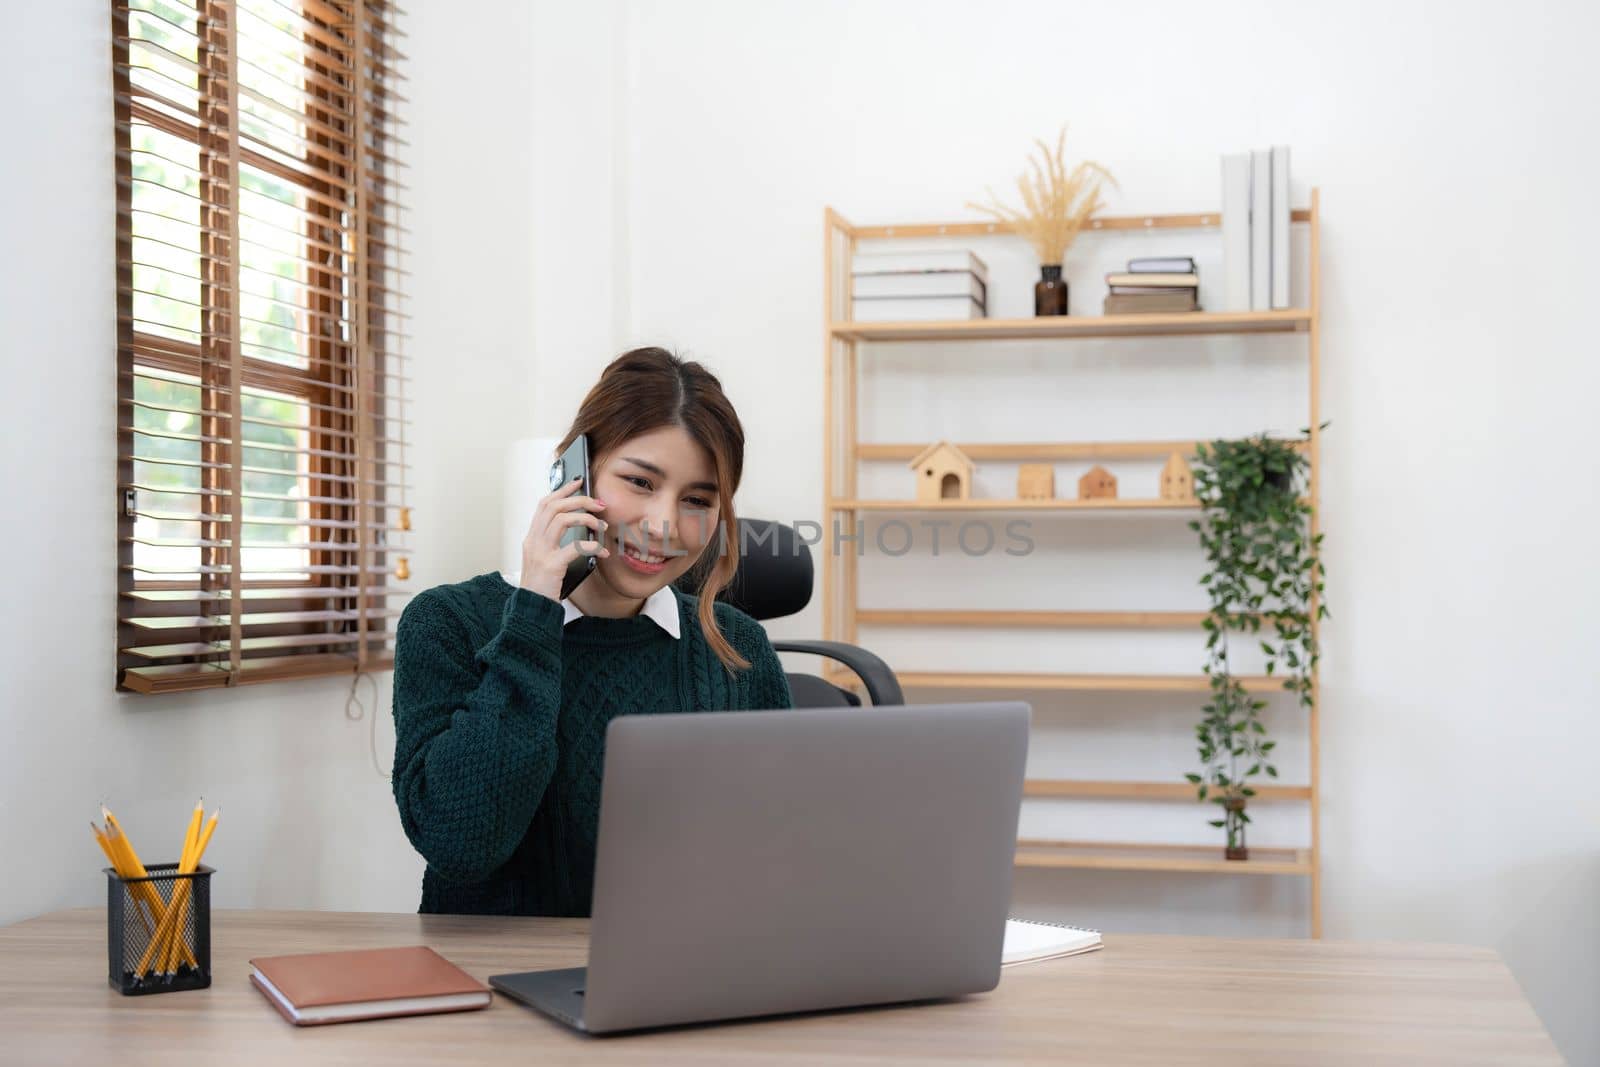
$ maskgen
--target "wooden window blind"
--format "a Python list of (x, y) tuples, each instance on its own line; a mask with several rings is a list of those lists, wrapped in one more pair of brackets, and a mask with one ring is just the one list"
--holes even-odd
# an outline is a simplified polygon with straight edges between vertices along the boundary
[(405, 434), (407, 417), (401, 162), (404, 140), (397, 8), (374, 0), (126, 0), (112, 5), (117, 197), (118, 687), (142, 693), (169, 692), (391, 667), (393, 622), (408, 574)]

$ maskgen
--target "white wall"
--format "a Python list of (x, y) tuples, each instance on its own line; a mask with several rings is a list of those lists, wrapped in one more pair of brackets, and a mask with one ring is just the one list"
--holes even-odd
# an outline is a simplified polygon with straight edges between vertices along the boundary
[(625, 132), (627, 111), (625, 92), (627, 29), (622, 6), (609, 0), (579, 5), (534, 4), (529, 64), (535, 84), (528, 115), (535, 156), (530, 188), (533, 229), (533, 386), (529, 398), (533, 428), (524, 435), (561, 437), (605, 364), (626, 347), (629, 325)]
[[(820, 211), (828, 203), (860, 222), (960, 216), (963, 202), (1010, 181), (1031, 139), (1071, 119), (1070, 149), (1108, 163), (1122, 181), (1117, 212), (1215, 207), (1219, 152), (1277, 141), (1293, 144), (1297, 187), (1324, 191), (1326, 485), (1331, 607), (1324, 680), (1328, 935), (1485, 943), (1502, 951), (1571, 1060), (1600, 1060), (1597, 799), (1586, 772), (1596, 745), (1592, 541), (1597, 458), (1585, 432), (1597, 381), (1576, 282), (1599, 235), (1591, 184), (1597, 100), (1583, 73), (1597, 18), (1592, 6), (1175, 4), (724, 3), (529, 5), (506, 1), (466, 23), (446, 4), (412, 5), (415, 222), (417, 588), (497, 565), (500, 457), (510, 439), (562, 429), (603, 361), (631, 343), (669, 343), (709, 362), (723, 377), (750, 433), (743, 513), (815, 519), (821, 496)], [(0, 172), (0, 311), (8, 480), (3, 538), (15, 608), (0, 625), (5, 743), (0, 753), (0, 851), (32, 859), (29, 878), (0, 881), (0, 922), (99, 898), (98, 857), (82, 824), (105, 797), (142, 838), (175, 829), (199, 792), (229, 810), (212, 850), (219, 905), (412, 910), (420, 871), (367, 754), (367, 724), (343, 719), (345, 685), (331, 681), (154, 700), (112, 694), (112, 234), (107, 23), (103, 5), (77, 0), (32, 8), (35, 47), (0, 68), (0, 90), (52, 104), (16, 113)], [(1111, 348), (886, 357), (864, 387), (882, 416), (868, 436), (1171, 436), (1283, 422), (1294, 355), (1258, 338), (1247, 351), (1207, 347), (1202, 364), (1233, 384), (1265, 366), (1285, 376), (1259, 396), (1178, 403), (1136, 370), (1161, 368), (1200, 389), (1181, 347)], [(1120, 929), (1298, 932), (1305, 900), (1292, 880), (1160, 878), (1024, 871), (1018, 905)], [(1035, 701), (1048, 773), (1141, 777), (1187, 769), (1189, 708), (1146, 701)], [(1121, 522), (1066, 527), (1040, 558), (1067, 578), (1037, 586), (1041, 600), (1181, 591), (1182, 532)], [(979, 390), (1012, 375), (1036, 389), (1067, 360), (1102, 392), (1062, 391), (1062, 425), (1024, 391), (1017, 411), (913, 407), (905, 398), (928, 379)], [(1168, 832), (1156, 813), (1097, 810), (1045, 818)], [(1077, 311), (1098, 299), (1087, 260), (1071, 267)], [(816, 610), (770, 627), (776, 635), (816, 636)], [(973, 580), (960, 595), (1008, 598), (1007, 586)], [(928, 650), (886, 634), (898, 657)]]
[[(11, 608), (0, 620), (0, 726), (0, 853), (27, 865), (27, 874), (0, 879), (0, 922), (104, 899), (100, 856), (85, 824), (107, 800), (149, 860), (161, 859), (198, 795), (226, 810), (209, 853), (217, 905), (411, 911), (418, 906), (422, 865), (401, 832), (390, 788), (371, 766), (369, 724), (344, 715), (350, 681), (334, 679), (157, 698), (114, 694), (114, 221), (108, 20), (104, 3), (76, 0), (31, 9), (30, 45), (0, 69), (0, 90), (6, 99), (50, 99), (51, 107), (15, 108), (0, 171), (0, 321), (6, 388), (0, 398), (8, 464), (3, 541)], [(532, 328), (530, 68), (525, 58), (532, 24), (524, 4), (505, 4), (489, 37), (441, 4), (418, 4), (407, 45), (419, 77), (411, 84), (412, 313), (416, 316), (413, 448), (414, 589), (498, 566), (501, 458), (508, 443), (525, 433)], [(377, 674), (379, 759), (386, 772), (392, 751), (389, 674)], [(360, 689), (371, 715), (371, 688)]]
[[(630, 290), (636, 336), (685, 346), (727, 373), (752, 439), (744, 512), (815, 518), (821, 496), (820, 214), (827, 203), (858, 223), (959, 217), (987, 185), (1008, 186), (1034, 138), (1070, 119), (1069, 153), (1105, 162), (1122, 181), (1114, 212), (1209, 210), (1219, 205), (1219, 153), (1277, 142), (1293, 145), (1297, 200), (1315, 183), (1323, 193), (1325, 506), (1331, 610), (1324, 675), (1326, 933), (1333, 937), (1422, 939), (1487, 944), (1502, 952), (1574, 1062), (1599, 1060), (1600, 802), (1589, 772), (1597, 746), (1593, 540), (1599, 460), (1588, 435), (1599, 372), (1578, 286), (1600, 235), (1592, 191), (1600, 104), (1588, 72), (1598, 18), (1593, 4), (1313, 4), (834, 2), (631, 5)], [(1293, 429), (1293, 342), (1231, 339), (1217, 344), (1118, 342), (949, 354), (931, 347), (866, 355), (864, 440), (1172, 438), (1266, 427)], [(1023, 570), (864, 560), (864, 599), (872, 605), (1189, 606), (1187, 530), (1146, 518), (1088, 525), (1072, 518)], [(1119, 930), (1303, 931), (1304, 887), (1294, 880), (1022, 872), (1018, 905)], [(1192, 765), (1194, 707), (1165, 700), (1038, 695), (1035, 774), (1174, 778)], [(1209, 832), (1197, 814), (1146, 809), (1029, 806), (1032, 825), (1091, 838)], [(1048, 662), (1117, 656), (1158, 669), (1194, 656), (1145, 637), (1051, 649)], [(958, 649), (877, 633), (898, 665), (1043, 658), (1037, 650)], [(1069, 262), (1075, 311), (1098, 304), (1096, 253), (1089, 238)], [(1030, 279), (1018, 271), (1001, 278), (997, 298), (1022, 303)], [(1258, 842), (1292, 842), (1297, 826), (1268, 823)], [(773, 632), (816, 633), (815, 611)], [(1248, 370), (1278, 384), (1242, 395)], [(1213, 237), (1157, 242), (1182, 254)], [(904, 471), (866, 472), (903, 489)]]

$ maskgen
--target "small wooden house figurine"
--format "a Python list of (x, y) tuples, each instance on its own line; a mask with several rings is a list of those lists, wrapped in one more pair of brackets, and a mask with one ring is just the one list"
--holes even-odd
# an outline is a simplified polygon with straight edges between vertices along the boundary
[(946, 500), (969, 499), (975, 465), (960, 449), (947, 441), (942, 440), (927, 447), (910, 462), (909, 467), (916, 472), (916, 500), (920, 502)]
[(1021, 500), (1046, 500), (1054, 498), (1054, 466), (1049, 464), (1023, 464), (1019, 466), (1017, 497)]
[(1180, 452), (1173, 452), (1162, 469), (1159, 494), (1161, 499), (1187, 501), (1194, 499), (1194, 488), (1192, 471)]
[(1096, 499), (1100, 498), (1115, 499), (1117, 495), (1117, 481), (1114, 475), (1100, 466), (1096, 465), (1079, 479), (1079, 499)]

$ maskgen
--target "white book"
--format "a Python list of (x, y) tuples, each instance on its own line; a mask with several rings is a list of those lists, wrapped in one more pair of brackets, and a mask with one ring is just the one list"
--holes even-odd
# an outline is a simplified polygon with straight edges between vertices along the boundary
[(1128, 260), (1127, 270), (1131, 273), (1195, 273), (1196, 267), (1193, 257), (1141, 257)]
[(1039, 921), (1006, 919), (1001, 966), (1007, 966), (1086, 953), (1103, 947), (1102, 937), (1098, 931)]
[(1251, 155), (1251, 287), (1250, 310), (1258, 311), (1269, 310), (1271, 305), (1271, 155), (1265, 150), (1252, 150)]
[(971, 271), (937, 271), (912, 273), (865, 274), (853, 276), (853, 295), (858, 298), (887, 297), (965, 297), (984, 302), (986, 295), (984, 283)]
[(1222, 218), (1224, 290), (1225, 299), (1223, 310), (1234, 311), (1248, 310), (1250, 306), (1250, 157), (1246, 152), (1222, 156)]
[(984, 306), (970, 297), (909, 297), (905, 298), (877, 298), (857, 299), (853, 301), (853, 320), (859, 322), (944, 321), (953, 320), (981, 319), (986, 317)]
[(986, 263), (967, 249), (936, 249), (905, 252), (879, 253), (857, 253), (852, 260), (852, 274), (894, 274), (927, 272), (970, 271), (987, 285), (988, 279)]
[(1275, 144), (1271, 149), (1272, 207), (1271, 308), (1284, 309), (1290, 307), (1290, 213), (1289, 172), (1289, 146)]

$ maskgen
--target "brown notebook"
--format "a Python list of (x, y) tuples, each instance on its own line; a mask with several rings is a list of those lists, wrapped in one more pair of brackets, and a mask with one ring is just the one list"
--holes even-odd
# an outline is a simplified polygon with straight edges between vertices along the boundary
[(290, 1023), (303, 1026), (407, 1015), (480, 1009), (491, 1003), (492, 991), (428, 947), (412, 946), (364, 950), (277, 956), (249, 960), (255, 969), (250, 980)]

